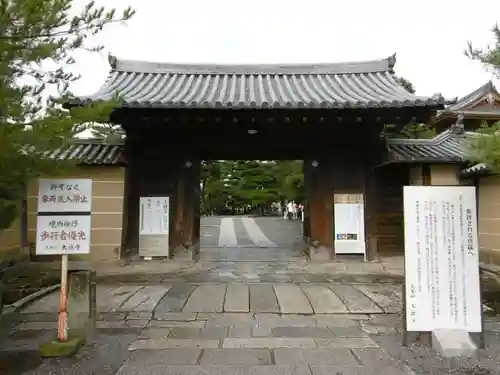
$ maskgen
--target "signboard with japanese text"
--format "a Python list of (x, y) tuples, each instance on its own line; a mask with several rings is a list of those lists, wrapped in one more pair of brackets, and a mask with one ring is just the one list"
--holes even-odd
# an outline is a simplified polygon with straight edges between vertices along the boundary
[(169, 197), (140, 197), (139, 207), (140, 211), (139, 218), (139, 255), (142, 257), (153, 257), (157, 256), (164, 257), (169, 257), (169, 212), (170, 208), (169, 201)]
[(169, 197), (140, 197), (140, 228), (139, 233), (140, 235), (161, 234), (169, 234)]
[(334, 204), (335, 254), (366, 254), (364, 218), (364, 202), (362, 194), (334, 194)]
[(55, 216), (52, 215), (48, 216), (37, 216), (37, 230), (36, 255), (53, 255), (76, 254), (88, 254), (90, 251), (90, 239), (91, 219), (90, 215), (61, 215)]
[(92, 200), (92, 179), (40, 179), (38, 190), (38, 213), (49, 212), (91, 212)]
[(478, 243), (475, 187), (469, 186), (404, 186), (405, 273), (407, 330), (419, 332), (433, 331), (437, 329), (461, 329), (470, 332), (482, 332), (481, 300), (479, 282)]
[(90, 252), (91, 214), (92, 198), (92, 179), (39, 179), (37, 226), (36, 255), (51, 255), (86, 254)]

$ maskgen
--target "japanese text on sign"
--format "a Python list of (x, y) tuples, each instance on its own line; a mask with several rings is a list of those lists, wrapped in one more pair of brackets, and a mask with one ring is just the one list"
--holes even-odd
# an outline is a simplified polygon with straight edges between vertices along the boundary
[(90, 249), (90, 214), (83, 216), (38, 216), (37, 221), (37, 232), (36, 253), (42, 255), (65, 254), (82, 254), (89, 253)]
[(405, 246), (406, 314), (408, 331), (430, 331), (441, 328), (456, 329), (464, 329), (473, 332), (481, 332), (481, 308), (479, 290), (478, 252), (475, 187), (410, 186), (404, 188)]
[(38, 207), (38, 212), (91, 212), (92, 179), (61, 179), (55, 180), (41, 179), (39, 182)]
[(140, 225), (139, 232), (141, 235), (154, 234), (169, 234), (169, 197), (140, 197)]

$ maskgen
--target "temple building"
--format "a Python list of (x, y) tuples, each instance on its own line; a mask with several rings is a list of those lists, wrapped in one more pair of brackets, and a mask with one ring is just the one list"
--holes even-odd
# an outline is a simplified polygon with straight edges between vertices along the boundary
[(490, 123), (495, 122), (500, 120), (500, 95), (496, 89), (492, 81), (489, 81), (471, 93), (460, 99), (455, 103), (446, 107), (444, 110), (438, 111), (436, 118), (436, 131), (439, 133), (447, 129), (453, 124), (457, 123), (458, 118), (461, 117), (461, 122), (464, 126), (465, 130), (476, 130), (483, 122)]
[[(328, 64), (280, 65), (204, 65), (172, 64), (122, 60), (110, 57), (111, 73), (96, 94), (80, 98), (71, 105), (111, 99), (116, 95), (122, 96), (122, 104), (111, 113), (110, 122), (121, 125), (127, 135), (123, 143), (111, 144), (93, 140), (78, 141), (63, 150), (56, 150), (50, 157), (76, 159), (80, 163), (74, 176), (93, 178), (92, 245), (90, 257), (92, 261), (139, 258), (139, 197), (170, 197), (170, 257), (183, 256), (196, 260), (200, 251), (200, 160), (234, 159), (303, 160), (306, 191), (306, 207), (304, 227), (304, 241), (315, 246), (322, 259), (334, 259), (341, 249), (336, 242), (335, 203), (356, 198), (363, 204), (363, 245), (368, 261), (388, 254), (403, 253), (403, 185), (441, 185), (476, 184), (481, 186), (489, 178), (496, 181), (495, 176), (477, 178), (463, 173), (468, 167), (467, 148), (478, 120), (496, 120), (500, 114), (498, 95), (491, 82), (452, 105), (441, 96), (421, 97), (410, 93), (400, 86), (394, 73), (395, 55), (381, 60)], [(417, 123), (429, 123), (434, 120), (441, 131), (434, 139), (386, 139), (380, 136), (386, 124), (394, 124), (398, 128)], [(36, 183), (28, 190), (26, 242), (35, 241)], [(497, 240), (485, 240), (486, 245), (500, 253), (500, 227)], [(19, 238), (19, 223), (12, 231), (12, 238)]]

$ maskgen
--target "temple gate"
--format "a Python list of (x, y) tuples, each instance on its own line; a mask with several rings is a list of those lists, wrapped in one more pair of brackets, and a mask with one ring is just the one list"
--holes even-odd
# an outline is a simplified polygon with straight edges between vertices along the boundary
[(406, 91), (397, 81), (393, 71), (395, 56), (381, 60), (331, 64), (281, 65), (202, 65), (170, 64), (119, 60), (110, 56), (111, 71), (109, 77), (96, 94), (78, 99), (79, 103), (111, 99), (118, 94), (124, 103), (112, 113), (110, 121), (121, 125), (126, 133), (124, 153), (126, 163), (124, 224), (121, 257), (138, 257), (138, 234), (139, 196), (170, 196), (170, 245), (175, 255), (187, 250), (194, 260), (199, 256), (200, 220), (199, 210), (200, 194), (199, 177), (201, 160), (234, 159), (304, 159), (306, 194), (306, 240), (314, 243), (325, 251), (330, 259), (335, 257), (333, 203), (335, 194), (359, 194), (363, 196), (368, 260), (376, 257), (379, 235), (378, 214), (385, 199), (379, 199), (386, 187), (394, 185), (394, 178), (401, 180), (400, 173), (378, 173), (376, 167), (382, 163), (387, 151), (385, 140), (380, 137), (384, 125), (391, 124), (401, 127), (411, 123), (426, 122), (446, 104), (442, 97), (419, 97)]

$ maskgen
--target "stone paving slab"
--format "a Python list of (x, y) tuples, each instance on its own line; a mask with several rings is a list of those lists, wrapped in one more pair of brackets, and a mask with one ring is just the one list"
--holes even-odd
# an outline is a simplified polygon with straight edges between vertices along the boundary
[(249, 285), (241, 284), (231, 284), (233, 283), (227, 285), (226, 297), (224, 303), (224, 312), (250, 312), (250, 294)]
[(286, 348), (276, 348), (274, 351), (274, 357), (277, 365), (291, 365), (289, 364), (298, 365), (352, 365), (360, 365), (356, 358), (349, 349), (340, 348), (338, 349), (308, 349)]
[(136, 341), (129, 346), (129, 350), (159, 350), (181, 348), (197, 348), (201, 349), (206, 348), (218, 348), (220, 343), (219, 340), (212, 340), (190, 339), (179, 339), (157, 338), (152, 338), (150, 339), (141, 339)]
[(163, 296), (169, 291), (171, 287), (167, 285), (155, 285), (151, 286), (146, 286), (140, 289), (121, 305), (117, 310), (120, 311), (153, 311), (156, 306)]
[(270, 334), (273, 337), (291, 338), (296, 337), (326, 338), (332, 337), (332, 331), (327, 328), (313, 327), (276, 327), (271, 329)]
[(377, 343), (368, 337), (334, 337), (336, 338), (324, 339), (316, 339), (315, 343), (318, 348), (346, 348), (350, 349), (363, 348), (375, 348), (379, 347)]
[(120, 369), (116, 375), (135, 375), (139, 374), (158, 375), (311, 375), (311, 369), (307, 366), (249, 366), (245, 365), (235, 366), (193, 366), (187, 365), (162, 367), (164, 366), (130, 365), (126, 364)]
[(319, 314), (344, 313), (347, 313), (348, 311), (347, 307), (339, 297), (331, 290), (325, 286), (321, 285), (304, 285), (304, 284), (300, 286), (307, 296), (312, 306), (314, 313)]
[(274, 289), (271, 284), (250, 284), (250, 311), (257, 313), (277, 313), (280, 311), (278, 303)]
[(197, 313), (171, 312), (164, 313), (156, 311), (155, 311), (153, 315), (153, 319), (155, 320), (176, 321), (192, 321), (196, 320), (198, 315)]
[(316, 346), (313, 339), (309, 338), (229, 338), (224, 340), (222, 347), (225, 348), (282, 348), (280, 347), (289, 348), (315, 348)]
[(284, 314), (312, 314), (313, 312), (311, 305), (306, 297), (300, 287), (294, 284), (275, 284), (274, 287), (275, 292), (278, 302), (280, 308), (280, 312)]
[(188, 300), (183, 310), (185, 312), (222, 312), (223, 310), (224, 299), (227, 285), (223, 284), (219, 285), (201, 285), (196, 288)]
[(177, 328), (181, 327), (186, 328), (201, 328), (205, 327), (206, 321), (199, 320), (193, 321), (181, 321), (163, 320), (157, 321), (159, 320), (154, 320), (150, 321), (147, 327), (150, 328)]
[[(380, 284), (309, 284), (277, 283), (243, 284), (239, 283), (197, 284), (180, 283), (173, 285), (123, 285), (119, 287), (111, 285), (99, 285), (97, 297), (97, 307), (100, 318), (106, 316), (105, 320), (111, 320), (114, 313), (118, 320), (121, 312), (130, 319), (177, 320), (176, 315), (184, 314), (185, 319), (195, 320), (196, 314), (226, 312), (243, 314), (248, 313), (266, 313), (297, 314), (371, 314), (396, 313), (401, 311), (402, 302), (397, 293), (399, 286)], [(26, 320), (55, 320), (57, 316), (59, 295), (55, 292), (46, 296), (35, 302), (21, 312), (26, 315)], [(38, 319), (37, 314), (43, 314)], [(49, 318), (48, 314), (55, 314)]]
[(180, 348), (178, 349), (150, 350), (135, 350), (127, 362), (127, 366), (142, 365), (146, 364), (147, 366), (154, 367), (158, 366), (162, 367), (178, 365), (198, 365), (202, 353), (202, 349)]
[(358, 284), (354, 287), (363, 293), (375, 303), (379, 307), (386, 313), (396, 313), (402, 310), (402, 302), (400, 298), (390, 289), (392, 288), (388, 288), (383, 284)]
[(416, 375), (413, 371), (409, 370), (404, 370), (404, 373), (399, 367), (390, 367), (380, 368), (368, 367), (363, 365), (353, 366), (323, 366), (311, 365), (310, 370), (312, 371), (312, 375), (382, 375)]
[(352, 285), (333, 284), (329, 286), (331, 290), (339, 296), (345, 304), (350, 312), (354, 313), (358, 313), (375, 314), (384, 312), (376, 303), (367, 296)]
[(182, 284), (173, 285), (171, 289), (167, 292), (159, 302), (154, 310), (156, 314), (163, 314), (169, 312), (180, 312), (185, 305), (188, 299), (196, 288), (196, 285), (182, 283)]
[(256, 365), (272, 365), (271, 351), (268, 349), (263, 349), (247, 348), (243, 349), (237, 348), (231, 348), (229, 349), (204, 349), (200, 364), (203, 365), (249, 365), (247, 366)]
[(122, 304), (126, 302), (130, 298), (141, 289), (145, 286), (139, 285), (124, 285), (117, 287), (107, 288), (104, 286), (97, 286), (97, 310), (100, 312), (114, 312), (119, 311)]

